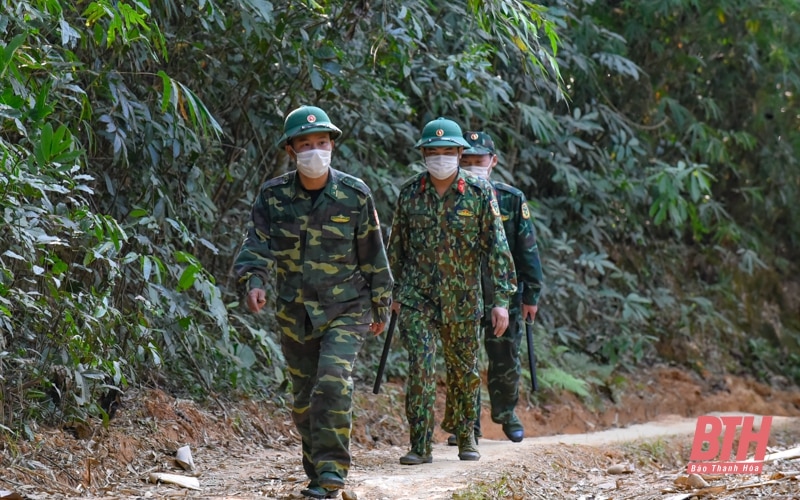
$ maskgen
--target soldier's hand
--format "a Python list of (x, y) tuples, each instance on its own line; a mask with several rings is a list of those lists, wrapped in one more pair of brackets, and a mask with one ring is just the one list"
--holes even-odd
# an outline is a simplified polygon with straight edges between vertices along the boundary
[(522, 314), (524, 322), (533, 323), (535, 320), (535, 318), (538, 311), (538, 305), (532, 305), (522, 304)]
[(498, 307), (494, 307), (491, 312), (492, 316), (492, 325), (494, 328), (493, 334), (497, 337), (499, 337), (503, 335), (507, 328), (509, 323), (509, 317), (507, 308)]
[(371, 323), (369, 328), (372, 333), (376, 336), (378, 335), (384, 330), (385, 326), (385, 322), (380, 322), (382, 323)]
[(248, 292), (246, 300), (246, 304), (248, 308), (251, 312), (256, 313), (260, 311), (266, 303), (266, 294), (264, 290), (259, 288), (253, 288)]
[(391, 305), (391, 311), (396, 314), (399, 314), (400, 312), (401, 305), (400, 302), (394, 301), (393, 301)]

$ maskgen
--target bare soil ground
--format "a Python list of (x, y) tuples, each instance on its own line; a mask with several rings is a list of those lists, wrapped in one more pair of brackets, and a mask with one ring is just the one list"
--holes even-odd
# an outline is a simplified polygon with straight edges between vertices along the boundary
[[(517, 410), (527, 432), (523, 443), (509, 443), (484, 410), (480, 462), (459, 462), (456, 448), (445, 445), (447, 434), (437, 429), (433, 463), (414, 467), (401, 466), (397, 459), (406, 451), (407, 433), (403, 416), (403, 388), (395, 382), (385, 384), (380, 395), (373, 395), (365, 385), (357, 388), (352, 448), (354, 461), (347, 487), (347, 497), (363, 500), (400, 499), (499, 499), (566, 498), (575, 499), (800, 498), (800, 460), (782, 460), (766, 465), (762, 475), (703, 476), (707, 485), (689, 486), (684, 472), (689, 456), (696, 415), (721, 412), (800, 417), (800, 392), (794, 387), (777, 388), (733, 376), (707, 380), (674, 368), (660, 366), (630, 378), (607, 398), (598, 398), (591, 408), (570, 394), (548, 395), (539, 402), (522, 401)], [(172, 397), (160, 390), (128, 391), (121, 408), (106, 429), (100, 422), (72, 423), (57, 428), (34, 428), (34, 441), (0, 441), (0, 492), (32, 499), (80, 498), (302, 498), (298, 493), (306, 482), (300, 462), (299, 441), (288, 412), (280, 402), (224, 401), (219, 398), (207, 405)], [(800, 418), (775, 419), (768, 453), (800, 446)], [(170, 484), (146, 482), (154, 471), (197, 477), (199, 491)], [(177, 448), (188, 444), (196, 467), (193, 472), (184, 471), (174, 462)], [(444, 401), (440, 394), (436, 416), (442, 416)]]

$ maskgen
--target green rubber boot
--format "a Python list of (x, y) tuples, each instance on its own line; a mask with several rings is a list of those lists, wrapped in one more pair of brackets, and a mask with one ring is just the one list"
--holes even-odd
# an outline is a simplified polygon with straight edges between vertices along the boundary
[(460, 460), (471, 461), (476, 461), (480, 459), (480, 455), (477, 448), (477, 444), (474, 437), (474, 430), (471, 425), (466, 431), (460, 431), (457, 435), (458, 456)]

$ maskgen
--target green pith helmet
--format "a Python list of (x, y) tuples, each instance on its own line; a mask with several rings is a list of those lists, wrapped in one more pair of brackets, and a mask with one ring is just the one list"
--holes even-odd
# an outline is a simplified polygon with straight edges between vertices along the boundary
[(301, 106), (288, 114), (285, 119), (284, 127), (284, 131), (278, 142), (278, 147), (283, 147), (287, 141), (297, 136), (318, 132), (329, 132), (331, 140), (337, 139), (342, 133), (340, 129), (332, 124), (326, 112), (319, 108), (314, 106)]
[(470, 131), (465, 132), (463, 137), (470, 145), (469, 149), (465, 149), (462, 154), (465, 155), (486, 155), (488, 154), (495, 155), (495, 148), (494, 143), (490, 136), (486, 132)]
[(461, 127), (455, 122), (451, 120), (440, 117), (427, 123), (423, 129), (422, 133), (422, 137), (414, 146), (414, 148), (427, 147), (470, 147), (469, 143), (463, 139)]

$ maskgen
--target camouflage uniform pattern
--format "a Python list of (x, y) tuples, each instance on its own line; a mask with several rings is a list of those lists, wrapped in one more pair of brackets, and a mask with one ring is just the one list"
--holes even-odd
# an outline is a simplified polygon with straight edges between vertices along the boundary
[[(521, 313), (521, 304), (537, 305), (543, 285), (543, 277), (535, 231), (526, 198), (521, 191), (507, 184), (499, 182), (492, 182), (497, 197), (506, 236), (513, 256), (518, 284), (518, 289), (509, 306), (509, 327), (503, 336), (496, 338), (492, 332), (491, 322), (484, 321), (483, 330), (485, 347), (489, 363), (488, 370), (488, 386), (491, 404), (491, 416), (494, 423), (509, 423), (515, 418), (514, 412), (519, 396), (519, 383), (521, 374), (520, 347), (523, 334), (523, 319)], [(491, 274), (484, 265), (482, 280), (486, 307), (488, 312), (492, 306), (493, 286)], [(479, 430), (480, 419), (476, 419), (476, 430)], [(478, 408), (480, 408), (480, 394), (478, 390)]]
[(474, 394), (480, 382), (477, 370), (480, 319), (484, 312), (480, 263), (485, 260), (491, 272), (493, 287), (492, 305), (506, 308), (516, 289), (513, 261), (503, 229), (498, 205), (490, 184), (460, 169), (444, 196), (439, 196), (426, 171), (413, 177), (403, 185), (397, 203), (388, 246), (389, 261), (395, 277), (394, 299), (403, 305), (397, 327), (409, 354), (409, 373), (406, 390), (406, 408), (412, 451), (422, 455), (430, 455), (435, 391), (434, 366), (437, 334), (441, 338), (447, 369), (447, 408), (442, 427), (454, 432), (472, 427), (477, 416)]
[[(352, 398), (353, 386), (351, 375), (355, 359), (365, 340), (369, 326), (364, 324), (334, 326), (326, 330), (325, 335), (298, 342), (285, 334), (281, 338), (281, 346), (292, 381), (293, 402), (292, 415), (293, 421), (301, 437), (302, 447), (302, 463), (306, 474), (313, 482), (324, 472), (333, 472), (345, 479), (351, 463), (349, 448), (352, 414)], [(313, 328), (308, 320), (306, 326), (310, 333)]]
[(386, 322), (389, 315), (393, 282), (383, 243), (377, 214), (369, 188), (359, 179), (330, 168), (326, 186), (315, 201), (302, 187), (294, 171), (263, 183), (253, 207), (251, 223), (243, 246), (236, 259), (234, 268), (241, 281), (246, 281), (248, 289), (263, 288), (273, 271), (276, 279), (276, 316), (281, 332), (282, 350), (292, 379), (293, 405), (292, 417), (302, 438), (304, 469), (313, 483), (321, 472), (335, 472), (345, 479), (350, 465), (349, 443), (351, 426), (352, 367), (371, 322)]
[(436, 335), (440, 336), (443, 348), (446, 372), (447, 402), (442, 427), (455, 433), (460, 429), (468, 428), (477, 421), (478, 411), (474, 401), (474, 395), (480, 383), (477, 367), (477, 354), (479, 347), (479, 321), (469, 321), (454, 323), (441, 323), (411, 307), (404, 307), (399, 320), (400, 335), (409, 355), (409, 373), (406, 391), (405, 410), (410, 429), (411, 450), (423, 457), (431, 454), (434, 422), (435, 382)]

